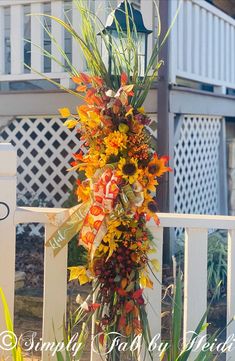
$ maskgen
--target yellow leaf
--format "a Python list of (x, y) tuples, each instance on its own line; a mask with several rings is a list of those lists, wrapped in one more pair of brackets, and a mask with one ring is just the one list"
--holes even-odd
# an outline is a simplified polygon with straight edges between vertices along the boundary
[(140, 286), (143, 288), (147, 287), (146, 286), (146, 278), (144, 274), (142, 273), (141, 272), (140, 281)]
[(155, 271), (158, 272), (159, 272), (160, 269), (160, 265), (158, 260), (156, 259), (152, 259), (151, 261), (151, 265), (152, 264)]
[(89, 277), (86, 275), (82, 275), (78, 277), (78, 278), (80, 285), (82, 285), (90, 281)]
[(78, 266), (76, 267), (70, 267), (68, 268), (70, 272), (69, 282), (70, 281), (71, 281), (75, 279), (78, 279), (82, 274), (86, 274), (86, 268), (82, 266)]
[(133, 84), (129, 84), (131, 85), (126, 85), (121, 88), (127, 93), (131, 92), (133, 90), (134, 86)]
[(144, 107), (139, 107), (141, 108), (137, 108), (137, 110), (139, 113), (144, 114), (145, 112), (145, 111)]
[(153, 283), (146, 274), (142, 273), (141, 272), (140, 279), (140, 284), (142, 288), (150, 288), (152, 289), (153, 287)]
[(70, 129), (75, 128), (78, 123), (78, 121), (74, 119), (70, 119), (64, 122), (64, 126), (68, 127)]
[(68, 118), (71, 114), (69, 109), (67, 108), (60, 108), (59, 111), (62, 117), (64, 118)]

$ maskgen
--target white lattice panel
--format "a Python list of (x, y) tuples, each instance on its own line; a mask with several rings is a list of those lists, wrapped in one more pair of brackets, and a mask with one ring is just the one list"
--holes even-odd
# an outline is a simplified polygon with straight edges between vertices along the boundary
[(18, 183), (17, 187), (19, 199), (21, 195), (30, 194), (32, 200), (40, 200), (40, 202), (46, 204), (48, 203), (56, 207), (60, 207), (68, 198), (68, 190), (71, 189), (75, 181), (75, 173), (67, 172), (73, 153), (77, 152), (81, 145), (78, 137), (75, 131), (72, 131), (63, 126), (63, 121), (55, 117), (51, 118), (19, 118), (13, 121), (11, 124), (4, 128), (0, 134), (0, 141), (5, 141), (10, 142), (16, 147), (18, 156), (18, 170), (17, 168)]
[(179, 139), (175, 147), (174, 171), (175, 175), (174, 188), (175, 212), (180, 213), (218, 214), (219, 210), (219, 152), (222, 118), (214, 116), (215, 117), (185, 115), (182, 121)]

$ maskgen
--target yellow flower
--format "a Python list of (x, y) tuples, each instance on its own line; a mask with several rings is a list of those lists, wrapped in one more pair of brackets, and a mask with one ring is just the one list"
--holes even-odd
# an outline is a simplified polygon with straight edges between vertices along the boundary
[(127, 139), (127, 135), (118, 131), (114, 131), (114, 132), (109, 134), (104, 140), (104, 143), (106, 147), (106, 155), (118, 155), (119, 151), (125, 149), (126, 147)]
[(136, 159), (132, 158), (129, 160), (124, 159), (126, 158), (121, 158), (118, 165), (118, 169), (117, 174), (121, 176), (125, 179), (131, 184), (133, 184), (138, 178), (139, 173), (138, 168), (138, 163)]

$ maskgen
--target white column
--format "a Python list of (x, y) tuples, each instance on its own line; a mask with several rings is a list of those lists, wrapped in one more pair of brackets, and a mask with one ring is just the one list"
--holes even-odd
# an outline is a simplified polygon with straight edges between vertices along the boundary
[[(15, 229), (14, 218), (16, 206), (16, 168), (17, 159), (15, 150), (11, 144), (2, 143), (0, 146), (0, 286), (3, 290), (9, 306), (11, 316), (13, 321), (15, 277)], [(3, 314), (2, 304), (0, 300), (0, 333), (6, 329), (6, 327)], [(1, 349), (0, 351), (0, 357), (1, 355)]]
[[(51, 31), (52, 35), (56, 40), (57, 44), (64, 50), (64, 30), (63, 26), (54, 20), (52, 18), (51, 23)], [(64, 20), (64, 5), (63, 1), (59, 0), (56, 0), (51, 2), (51, 14), (56, 17), (60, 19)], [(62, 55), (58, 49), (55, 43), (52, 41), (51, 46), (51, 52), (54, 57), (60, 62), (64, 65), (64, 59)], [(64, 68), (56, 62), (52, 60), (51, 65), (51, 69), (52, 73), (59, 73), (64, 71)]]
[[(43, 330), (42, 337), (44, 342), (54, 342), (56, 338), (58, 342), (63, 340), (63, 318), (66, 314), (67, 294), (67, 245), (55, 257), (53, 253), (53, 249), (49, 247), (45, 247), (44, 260), (44, 283), (43, 306)], [(56, 230), (58, 227), (47, 223), (46, 228), (45, 240), (49, 238)], [(56, 361), (56, 355), (53, 359), (50, 351), (44, 351), (42, 356), (44, 361), (55, 359)]]
[(24, 51), (23, 47), (24, 27), (24, 21), (23, 6), (21, 5), (12, 5), (11, 8), (11, 19), (10, 24), (11, 28), (10, 32), (11, 44), (11, 74), (22, 74), (24, 71)]
[(5, 70), (5, 34), (4, 9), (3, 7), (0, 7), (0, 74), (4, 74)]
[[(36, 70), (40, 72), (43, 72), (44, 68), (44, 63), (42, 51), (40, 49), (33, 45), (34, 44), (42, 48), (44, 47), (44, 34), (43, 27), (40, 21), (44, 21), (42, 17), (34, 16), (32, 14), (31, 19), (31, 42), (32, 40), (31, 49), (31, 67)], [(41, 3), (32, 3), (31, 6), (31, 13), (34, 14), (42, 14), (43, 12), (43, 4)]]

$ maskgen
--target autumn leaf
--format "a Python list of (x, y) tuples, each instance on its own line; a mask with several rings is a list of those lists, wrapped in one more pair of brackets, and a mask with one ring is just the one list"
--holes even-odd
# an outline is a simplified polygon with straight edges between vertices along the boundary
[(128, 78), (127, 74), (124, 72), (121, 74), (121, 86), (125, 86), (127, 84)]
[(140, 290), (135, 291), (132, 296), (133, 299), (137, 299), (141, 297), (139, 296), (142, 296), (143, 292), (143, 289), (138, 289)]
[(159, 272), (160, 268), (160, 264), (158, 260), (157, 259), (153, 259), (152, 258), (151, 263), (153, 267), (156, 272)]
[(131, 299), (129, 302), (128, 300), (125, 304), (124, 308), (126, 312), (126, 313), (130, 313), (133, 309), (134, 307), (134, 303)]
[(64, 118), (68, 118), (71, 114), (69, 108), (60, 108), (59, 111), (62, 117)]
[(124, 289), (126, 288), (128, 282), (126, 278), (123, 278), (121, 282), (121, 288)]
[(124, 91), (125, 92), (128, 94), (133, 90), (134, 86), (133, 84), (129, 85), (122, 86), (124, 87), (122, 88)]
[(64, 122), (64, 127), (65, 125), (68, 129), (72, 129), (77, 126), (78, 122), (78, 121), (74, 119), (70, 119)]
[(86, 85), (81, 85), (77, 87), (76, 90), (78, 92), (85, 92), (87, 88)]
[(124, 297), (125, 296), (127, 295), (127, 292), (120, 288), (118, 288), (117, 291), (119, 295)]

